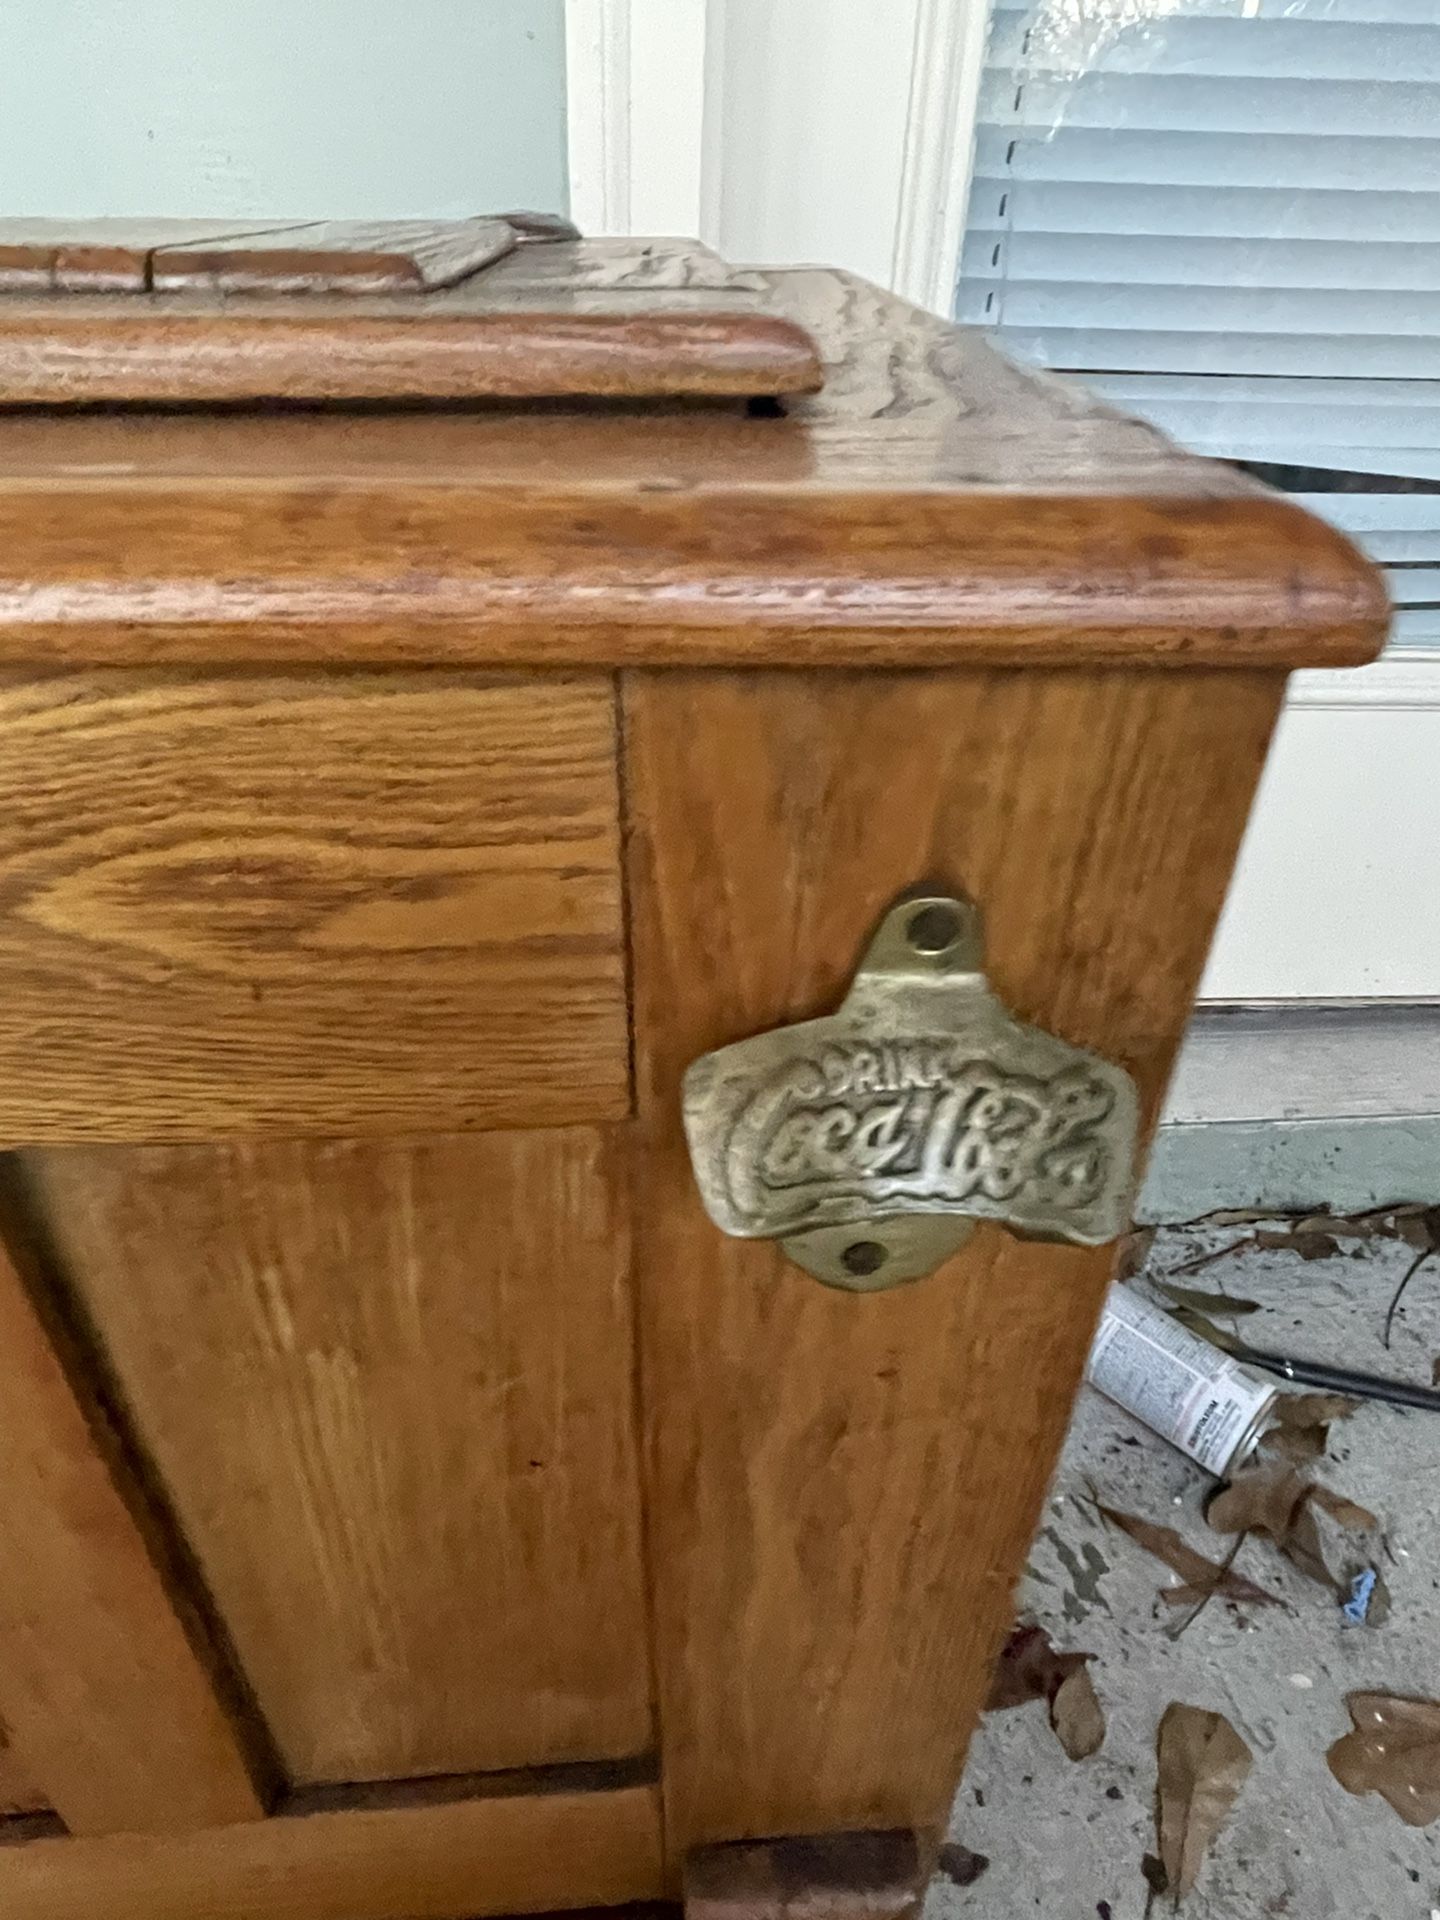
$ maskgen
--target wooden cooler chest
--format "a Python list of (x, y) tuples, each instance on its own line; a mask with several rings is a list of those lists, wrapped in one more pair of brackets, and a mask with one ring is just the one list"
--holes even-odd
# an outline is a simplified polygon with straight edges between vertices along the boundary
[(841, 273), (739, 274), (681, 243), (594, 243), (524, 219), (398, 232), (0, 234), (0, 817), (0, 1802), (0, 1912), (9, 1920), (432, 1920), (687, 1897), (694, 1907), (903, 1908), (947, 1810), (1080, 1373), (1135, 1171), (1200, 974), (1290, 668), (1369, 658), (1385, 628), (1377, 578), (1341, 537), (1273, 494)]

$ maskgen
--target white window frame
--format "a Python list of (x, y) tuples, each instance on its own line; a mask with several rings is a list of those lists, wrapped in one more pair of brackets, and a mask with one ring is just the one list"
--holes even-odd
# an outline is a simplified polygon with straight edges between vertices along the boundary
[[(951, 312), (970, 183), (975, 123), (991, 0), (566, 0), (571, 193), (574, 216), (587, 233), (668, 233), (699, 237), (738, 262), (783, 265), (817, 261), (856, 270), (936, 312)], [(1398, 654), (1356, 674), (1296, 674), (1290, 686), (1294, 715), (1256, 814), (1203, 990), (1210, 998), (1283, 1000), (1313, 996), (1317, 977), (1342, 983), (1326, 997), (1440, 999), (1440, 958), (1427, 973), (1437, 921), (1431, 877), (1440, 805), (1412, 818), (1415, 753), (1440, 763), (1440, 656), (1437, 652)], [(1353, 774), (1358, 761), (1365, 769), (1368, 822), (1355, 824), (1354, 844), (1332, 847), (1332, 866), (1363, 865), (1373, 878), (1365, 930), (1368, 959), (1348, 962), (1342, 918), (1314, 914), (1304, 944), (1274, 922), (1276, 886), (1313, 863), (1314, 821), (1309, 786)], [(1397, 736), (1385, 754), (1373, 746), (1378, 707)], [(1303, 737), (1304, 768), (1286, 771)]]

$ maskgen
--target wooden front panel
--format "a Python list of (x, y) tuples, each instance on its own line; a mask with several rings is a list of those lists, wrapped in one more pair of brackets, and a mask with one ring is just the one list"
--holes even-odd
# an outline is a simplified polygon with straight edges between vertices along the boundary
[(0, 1748), (0, 1790), (5, 1798), (53, 1806), (72, 1834), (163, 1833), (259, 1818), (266, 1788), (252, 1743), (245, 1739), (213, 1645), (196, 1616), (149, 1504), (124, 1460), (80, 1354), (0, 1244), (0, 1706), (7, 1740)]
[(652, 1739), (639, 1547), (640, 1501), (633, 1429), (633, 1340), (622, 1164), (612, 1135), (582, 1128), (403, 1141), (41, 1150), (24, 1156), (29, 1207), (141, 1449), (154, 1470), (293, 1782), (346, 1782), (638, 1754)]
[(549, 1124), (619, 1117), (629, 1106), (612, 690), (608, 678), (294, 673), (270, 677), (176, 676), (142, 672), (4, 679), (0, 709), (0, 1140), (23, 1146), (50, 1141), (206, 1139), (266, 1132), (331, 1134)]
[(968, 891), (985, 912), (990, 978), (1013, 1011), (1132, 1070), (1153, 1117), (1202, 966), (1283, 687), (1278, 674), (1117, 671), (838, 676), (637, 674), (625, 686), (639, 1111), (646, 1185), (636, 1221), (662, 1747), (669, 1847), (738, 1836), (930, 1824), (944, 1819), (1060, 1440), (1111, 1264), (1112, 1250), (1025, 1244), (990, 1226), (931, 1279), (874, 1296), (827, 1291), (768, 1243), (724, 1238), (701, 1210), (680, 1127), (683, 1069), (711, 1047), (835, 1008), (882, 913), (907, 886)]

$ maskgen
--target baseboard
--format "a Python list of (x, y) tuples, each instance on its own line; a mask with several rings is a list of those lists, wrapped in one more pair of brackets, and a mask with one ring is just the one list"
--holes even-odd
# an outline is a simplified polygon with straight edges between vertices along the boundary
[(1356, 1005), (1200, 1009), (1180, 1055), (1136, 1211), (1148, 1224), (1181, 1221), (1228, 1208), (1355, 1211), (1395, 1202), (1440, 1203), (1440, 1005)]

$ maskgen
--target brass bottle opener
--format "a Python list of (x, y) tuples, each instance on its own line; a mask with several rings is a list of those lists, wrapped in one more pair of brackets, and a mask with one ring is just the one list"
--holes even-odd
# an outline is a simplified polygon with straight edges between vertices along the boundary
[(684, 1121), (697, 1182), (709, 1215), (728, 1235), (780, 1239), (789, 1257), (826, 1284), (855, 1291), (878, 1290), (926, 1275), (963, 1244), (978, 1219), (996, 1220), (1022, 1236), (1100, 1245), (1127, 1229), (1139, 1108), (1134, 1084), (1125, 1070), (1014, 1018), (994, 995), (984, 975), (981, 912), (966, 899), (927, 896), (903, 899), (884, 917), (838, 1012), (736, 1042), (696, 1060), (684, 1077)]

